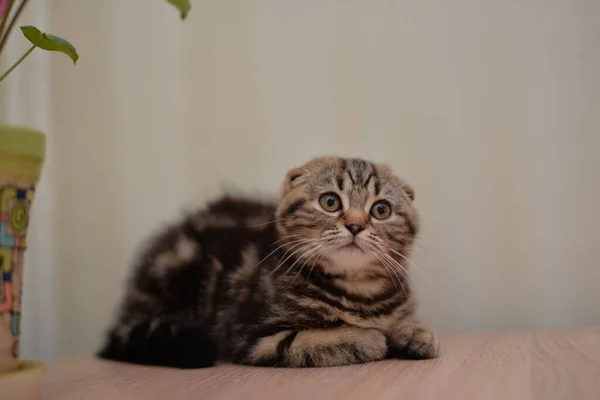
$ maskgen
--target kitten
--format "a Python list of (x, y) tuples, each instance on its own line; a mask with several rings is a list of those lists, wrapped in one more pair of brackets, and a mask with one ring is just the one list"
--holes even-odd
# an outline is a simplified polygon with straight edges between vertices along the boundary
[(311, 161), (287, 174), (278, 205), (226, 196), (154, 237), (136, 266), (116, 322), (99, 357), (127, 362), (185, 368), (207, 367), (219, 360), (259, 366), (304, 367), (323, 367), (367, 362), (393, 357), (427, 359), (437, 357), (439, 347), (436, 333), (415, 316), (413, 300), (405, 268), (419, 225), (416, 211), (412, 203), (415, 192), (385, 165), (378, 165), (359, 159), (323, 157)]

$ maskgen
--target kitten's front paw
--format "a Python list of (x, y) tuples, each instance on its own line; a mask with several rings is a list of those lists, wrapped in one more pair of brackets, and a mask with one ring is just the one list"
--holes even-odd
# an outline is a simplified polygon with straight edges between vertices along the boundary
[(436, 358), (439, 353), (439, 339), (437, 335), (430, 326), (412, 319), (408, 321), (400, 321), (388, 339), (388, 358), (396, 358), (417, 359), (419, 360)]

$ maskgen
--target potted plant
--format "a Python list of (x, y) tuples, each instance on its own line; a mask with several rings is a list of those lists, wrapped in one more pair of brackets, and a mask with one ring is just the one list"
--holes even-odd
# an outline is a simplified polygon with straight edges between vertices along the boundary
[[(27, 288), (23, 284), (23, 265), (30, 211), (34, 197), (35, 189), (41, 173), (45, 156), (45, 137), (43, 133), (29, 127), (0, 125), (0, 399), (20, 399), (39, 398), (41, 394), (41, 384), (44, 366), (43, 362), (19, 360), (19, 345), (22, 293)], [(79, 56), (74, 46), (65, 39), (43, 32), (33, 26), (20, 26), (21, 31), (32, 45), (5, 71), (0, 71), (0, 90), (2, 90), (2, 82), (36, 49), (60, 52), (71, 58), (75, 64)], [(29, 0), (0, 0), (0, 57), (11, 35)], [(180, 11), (183, 20), (191, 8), (190, 0), (166, 0)]]

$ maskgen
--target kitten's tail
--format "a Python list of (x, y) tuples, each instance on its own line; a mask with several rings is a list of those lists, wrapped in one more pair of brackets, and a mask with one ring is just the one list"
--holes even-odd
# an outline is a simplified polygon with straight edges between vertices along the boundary
[(217, 344), (203, 327), (195, 325), (186, 325), (162, 319), (154, 319), (139, 323), (131, 327), (120, 325), (111, 330), (104, 346), (96, 355), (101, 358), (136, 364), (163, 366), (188, 369), (210, 367), (216, 362), (218, 354)]

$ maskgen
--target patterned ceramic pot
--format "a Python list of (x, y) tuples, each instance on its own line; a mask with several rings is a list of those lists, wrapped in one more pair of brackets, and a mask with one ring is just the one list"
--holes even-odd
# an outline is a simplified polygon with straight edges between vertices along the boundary
[(19, 344), (23, 282), (23, 266), (30, 209), (32, 204), (36, 184), (40, 176), (45, 154), (45, 137), (42, 133), (26, 128), (0, 125), (0, 386), (2, 386), (2, 374), (13, 373), (23, 368), (23, 364), (19, 359)]

